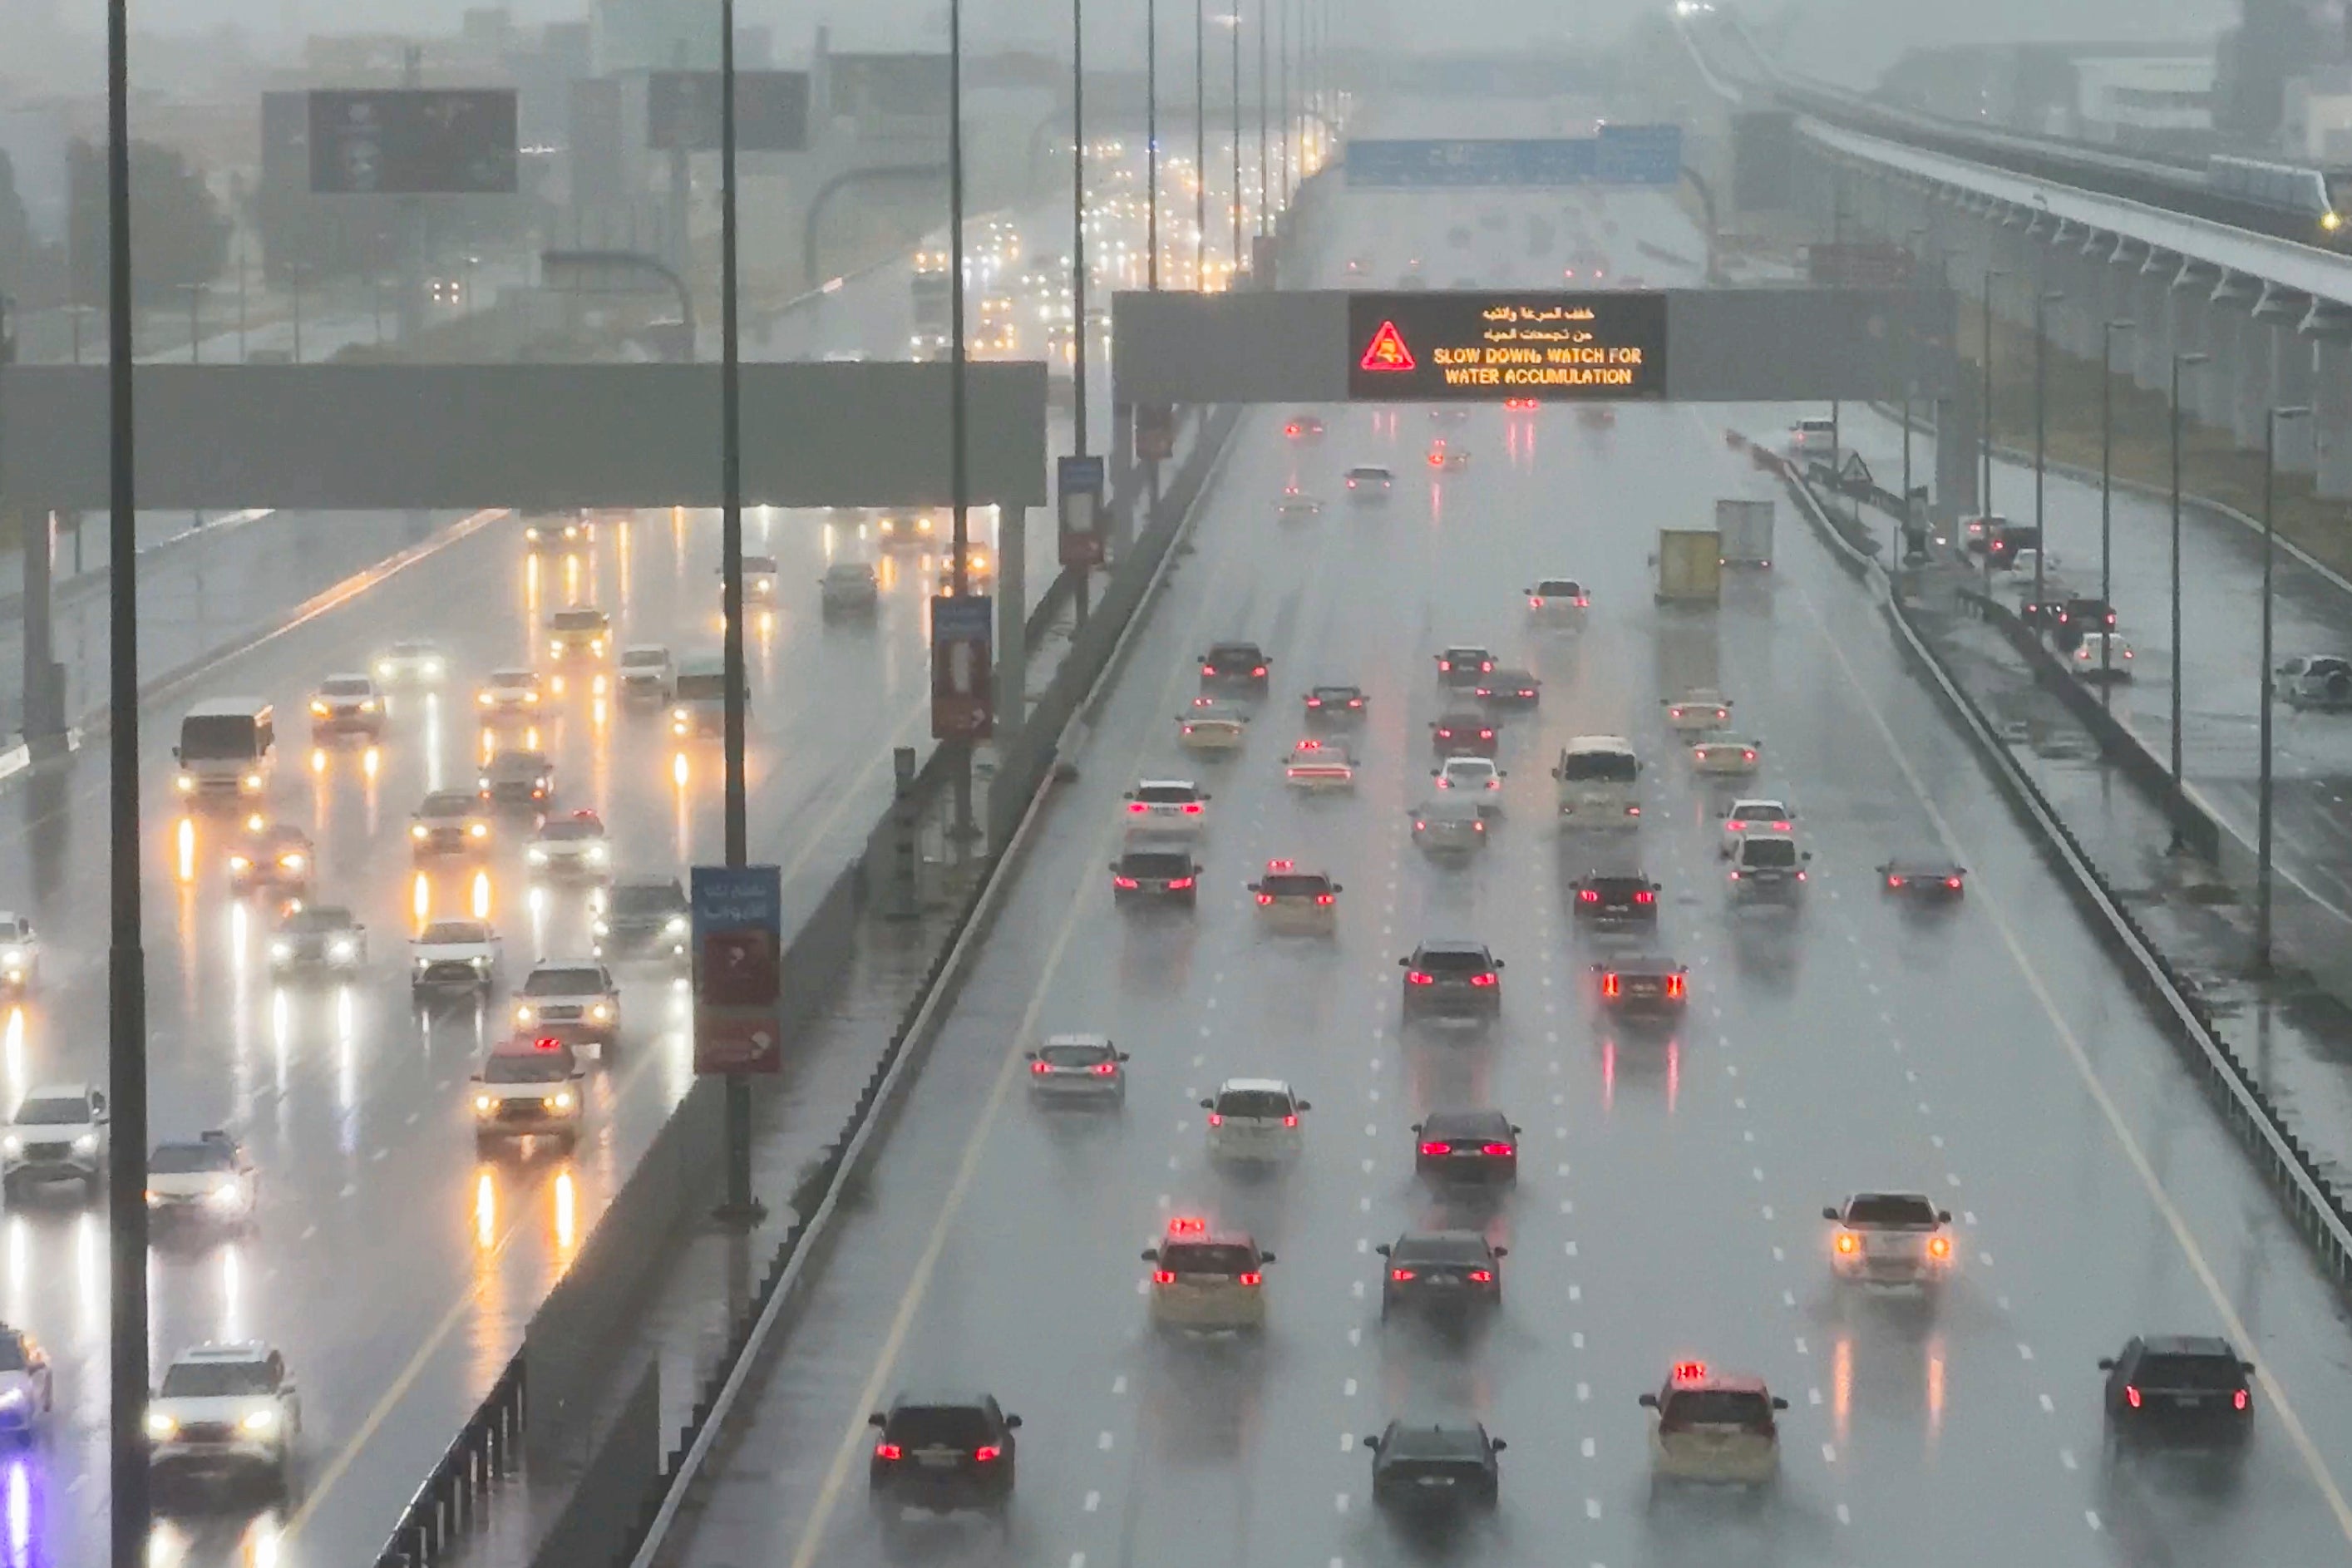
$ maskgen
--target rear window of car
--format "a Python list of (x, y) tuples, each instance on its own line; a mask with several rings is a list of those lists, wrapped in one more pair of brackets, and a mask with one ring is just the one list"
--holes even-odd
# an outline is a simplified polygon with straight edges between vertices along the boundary
[(1481, 952), (1454, 950), (1425, 951), (1419, 955), (1417, 966), (1426, 971), (1443, 973), (1483, 973), (1490, 967), (1488, 958)]
[(1604, 876), (1591, 878), (1587, 885), (1605, 899), (1619, 900), (1629, 900), (1638, 893), (1651, 890), (1646, 880), (1637, 876), (1632, 877)]
[(2134, 1375), (2139, 1384), (2154, 1388), (2231, 1391), (2245, 1385), (2245, 1375), (2236, 1362), (2225, 1357), (2210, 1355), (2158, 1354), (2143, 1357)]
[(625, 668), (656, 668), (669, 664), (669, 657), (666, 651), (656, 649), (632, 649), (624, 653), (621, 663)]
[(419, 942), (429, 945), (486, 942), (489, 937), (489, 929), (479, 922), (466, 921), (434, 921), (425, 927), (418, 938)]
[(1384, 468), (1370, 467), (1360, 467), (1349, 470), (1349, 478), (1379, 481), (1384, 481), (1390, 479), (1390, 471)]
[(1176, 879), (1192, 875), (1192, 863), (1188, 857), (1180, 853), (1145, 852), (1130, 852), (1122, 858), (1122, 869), (1128, 876), (1158, 879)]
[(599, 994), (605, 989), (603, 975), (597, 969), (582, 967), (536, 969), (527, 979), (523, 989), (525, 994), (536, 996)]
[(1327, 686), (1314, 688), (1310, 695), (1322, 701), (1344, 701), (1351, 700), (1360, 695), (1359, 689), (1349, 687)]
[(1262, 890), (1274, 897), (1310, 897), (1328, 891), (1330, 883), (1326, 876), (1307, 874), (1276, 874), (1265, 876), (1261, 884)]
[(1253, 645), (1220, 644), (1213, 646), (1209, 652), (1208, 661), (1213, 663), (1249, 664), (1253, 665), (1262, 658), (1260, 650)]
[(1836, 427), (1832, 420), (1824, 418), (1807, 418), (1800, 421), (1797, 429), (1809, 434), (1829, 434)]
[(1788, 868), (1797, 865), (1799, 852), (1793, 841), (1784, 837), (1748, 838), (1742, 845), (1741, 857), (1743, 865), (1749, 868)]
[(1470, 1266), (1486, 1264), (1489, 1259), (1489, 1249), (1481, 1238), (1466, 1236), (1458, 1237), (1406, 1237), (1391, 1247), (1391, 1262)]
[(1573, 597), (1580, 595), (1583, 591), (1580, 584), (1572, 580), (1543, 580), (1537, 584), (1538, 595), (1550, 597)]
[(1180, 1274), (1201, 1274), (1235, 1276), (1255, 1270), (1258, 1261), (1250, 1248), (1237, 1245), (1186, 1243), (1162, 1247), (1160, 1260), (1161, 1269)]
[(1769, 1397), (1761, 1393), (1712, 1389), (1688, 1389), (1670, 1393), (1663, 1403), (1662, 1415), (1666, 1422), (1677, 1425), (1737, 1426), (1752, 1428), (1769, 1427), (1775, 1419)]
[(1591, 751), (1566, 753), (1561, 763), (1561, 777), (1564, 782), (1588, 782), (1615, 784), (1632, 784), (1638, 778), (1638, 761), (1631, 752)]
[(1186, 804), (1198, 798), (1198, 792), (1192, 785), (1143, 785), (1137, 790), (1135, 799), (1150, 804)]
[(420, 806), (419, 816), (425, 817), (461, 817), (472, 815), (477, 807), (477, 798), (470, 795), (453, 792), (437, 792), (425, 797)]
[(1254, 1090), (1226, 1090), (1218, 1097), (1216, 1109), (1219, 1114), (1231, 1117), (1261, 1118), (1280, 1118), (1292, 1113), (1293, 1103), (1287, 1096), (1276, 1091)]
[(1090, 1044), (1050, 1046), (1042, 1047), (1037, 1053), (1038, 1059), (1049, 1065), (1060, 1067), (1086, 1066), (1106, 1059), (1105, 1047)]
[(1856, 1197), (1848, 1206), (1847, 1218), (1849, 1223), (1859, 1226), (1928, 1226), (1937, 1224), (1936, 1212), (1924, 1197), (1916, 1195), (1867, 1194)]
[(971, 1449), (992, 1440), (994, 1435), (986, 1415), (977, 1407), (948, 1405), (912, 1405), (895, 1408), (888, 1415), (886, 1430), (891, 1439), (907, 1446), (946, 1447)]

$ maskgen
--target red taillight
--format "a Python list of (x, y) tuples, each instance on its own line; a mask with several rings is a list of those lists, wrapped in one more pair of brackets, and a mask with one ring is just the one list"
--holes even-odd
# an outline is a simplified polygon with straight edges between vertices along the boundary
[(1743, 760), (1753, 763), (1758, 755), (1753, 749), (1743, 749)]
[(1209, 1127), (1217, 1127), (1223, 1125), (1223, 1118), (1222, 1113), (1212, 1111), (1207, 1120)]
[(1254, 677), (1264, 677), (1268, 673), (1265, 666), (1261, 665), (1254, 668), (1252, 673)]
[(1097, 1076), (1112, 1076), (1116, 1071), (1116, 1064), (1109, 1062), (1101, 1062), (1094, 1065), (1092, 1071)]
[(1437, 732), (1440, 741), (1450, 741), (1454, 735), (1451, 730), (1441, 728)]
[(1529, 608), (1540, 610), (1545, 605), (1545, 600), (1539, 596), (1529, 596)]
[(1785, 820), (1777, 820), (1772, 824), (1774, 831), (1782, 832), (1787, 832), (1790, 830), (1791, 824)]
[(2128, 1406), (2135, 1409), (2142, 1407), (2142, 1392), (2135, 1385), (2126, 1385), (2125, 1392)]
[(1441, 672), (1449, 672), (1452, 668), (1450, 661), (1440, 658), (1439, 662)]
[(1152, 1277), (1153, 1284), (1158, 1285), (1171, 1285), (1175, 1279), (1174, 1272), (1168, 1270), (1156, 1270)]
[(1001, 1458), (1002, 1450), (997, 1445), (983, 1445), (975, 1449), (973, 1458), (976, 1462), (985, 1463), (993, 1461)]
[(1961, 878), (1955, 876), (1946, 879), (1946, 885), (1949, 889), (1958, 890), (1962, 887)]
[(1414, 824), (1415, 831), (1425, 831), (1427, 825), (1425, 819), (1416, 819)]
[(1362, 700), (1360, 698), (1349, 700), (1349, 706), (1352, 709), (1360, 709), (1362, 706)]
[(877, 1443), (874, 1451), (875, 1459), (889, 1462), (894, 1462), (902, 1458), (902, 1447), (898, 1444), (887, 1442)]
[(1633, 903), (1647, 905), (1654, 902), (1654, 894), (1648, 890), (1641, 890), (1634, 893), (1633, 898)]
[(1137, 879), (1123, 876), (1115, 876), (1114, 880), (1115, 889), (1122, 890), (1135, 890), (1139, 886)]
[(1319, 709), (1322, 705), (1322, 701), (1319, 698), (1310, 697), (1306, 700), (1306, 706), (1310, 709)]
[(1318, 906), (1325, 907), (1329, 907), (1335, 904), (1335, 896), (1329, 893), (1321, 893), (1317, 895), (1316, 901)]
[(2233, 1394), (2233, 1407), (2242, 1412), (2250, 1407), (2250, 1391), (2242, 1388), (2235, 1391)]
[(1475, 987), (1489, 987), (1498, 984), (1497, 976), (1491, 973), (1475, 973), (1470, 977), (1470, 984)]
[(1495, 731), (1491, 729), (1482, 729), (1479, 732), (1479, 739), (1488, 741), (1494, 739)]
[(1901, 889), (1905, 884), (1905, 880), (1902, 876), (1895, 874), (1889, 874), (1887, 878), (1887, 884), (1890, 889)]
[(1195, 879), (1188, 877), (1170, 880), (1168, 886), (1170, 890), (1186, 890), (1195, 888)]
[(1390, 1279), (1394, 1282), (1408, 1282), (1416, 1278), (1416, 1273), (1413, 1269), (1398, 1268), (1391, 1270)]
[(1290, 1113), (1285, 1115), (1284, 1123), (1285, 1128), (1296, 1128), (1298, 1124), (1298, 1119), (1296, 1113)]
[(1419, 1152), (1425, 1156), (1437, 1156), (1449, 1154), (1451, 1151), (1450, 1143), (1443, 1142), (1423, 1142), (1419, 1146)]
[(1203, 808), (1200, 802), (1187, 802), (1182, 805), (1181, 810), (1183, 815), (1200, 815)]
[(1274, 896), (1268, 893), (1261, 892), (1255, 896), (1257, 904), (1261, 907), (1267, 907), (1272, 905), (1274, 901)]
[(1716, 711), (1716, 716), (1718, 721), (1723, 721), (1727, 720), (1727, 710), (1718, 708)]
[(1686, 977), (1679, 973), (1666, 976), (1665, 994), (1671, 999), (1681, 999), (1685, 994)]
[(1621, 994), (1621, 984), (1619, 975), (1612, 972), (1603, 975), (1601, 992), (1604, 998), (1615, 998)]
[(1426, 972), (1410, 971), (1406, 976), (1408, 984), (1427, 985), (1433, 984), (1433, 977)]
[(1218, 674), (1213, 665), (1203, 664), (1202, 672), (1204, 677), (1213, 677)]
[(1031, 1064), (1033, 1074), (1043, 1075), (1048, 1073), (1051, 1069), (1048, 1064), (1043, 1061), (1035, 1061)]
[(1596, 903), (1600, 901), (1601, 895), (1596, 889), (1580, 889), (1580, 900), (1586, 903)]
[(1587, 596), (1578, 595), (1573, 602), (1577, 607), (1588, 607), (1589, 600)]
[(1140, 800), (1130, 802), (1129, 807), (1130, 814), (1139, 815), (1147, 813), (1149, 809), (1149, 804)]
[(1491, 1157), (1512, 1157), (1515, 1153), (1515, 1147), (1509, 1143), (1500, 1142), (1488, 1142), (1482, 1146), (1481, 1154)]
[(1471, 1270), (1467, 1276), (1471, 1282), (1484, 1284), (1492, 1282), (1494, 1278), (1492, 1270), (1482, 1268)]
[(1286, 434), (1294, 437), (1299, 434), (1300, 426), (1295, 423), (1286, 426)]
[(1259, 1287), (1262, 1283), (1262, 1274), (1256, 1271), (1249, 1271), (1237, 1275), (1237, 1282), (1243, 1287)]

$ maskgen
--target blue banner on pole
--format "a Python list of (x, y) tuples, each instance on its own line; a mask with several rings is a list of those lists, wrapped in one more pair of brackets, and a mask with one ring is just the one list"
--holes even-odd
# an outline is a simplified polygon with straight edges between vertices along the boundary
[(1596, 138), (1401, 140), (1350, 140), (1345, 148), (1345, 166), (1349, 185), (1362, 188), (1542, 188), (1592, 184), (1672, 185), (1680, 176), (1682, 128), (1675, 125), (1602, 126)]
[(690, 898), (695, 1008), (695, 1068), (701, 1073), (776, 1072), (781, 1068), (780, 995), (782, 907), (780, 869), (774, 865), (739, 867), (696, 866), (691, 870)]

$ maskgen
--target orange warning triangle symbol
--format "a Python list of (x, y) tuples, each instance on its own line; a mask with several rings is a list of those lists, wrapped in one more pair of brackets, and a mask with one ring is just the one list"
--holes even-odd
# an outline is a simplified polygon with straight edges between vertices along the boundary
[(1393, 320), (1383, 320), (1360, 362), (1360, 368), (1368, 372), (1409, 372), (1416, 369), (1416, 363)]

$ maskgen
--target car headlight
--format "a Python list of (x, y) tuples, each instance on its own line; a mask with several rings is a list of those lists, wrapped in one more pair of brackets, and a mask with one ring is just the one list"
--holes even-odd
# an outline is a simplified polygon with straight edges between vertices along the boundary
[(146, 1418), (145, 1426), (148, 1434), (152, 1438), (169, 1439), (177, 1434), (179, 1427), (177, 1420), (169, 1415), (160, 1412), (151, 1412)]
[(304, 868), (306, 862), (305, 857), (299, 853), (290, 853), (282, 857), (279, 863), (283, 868), (293, 871), (299, 871)]
[(560, 658), (563, 655), (565, 644), (560, 639), (551, 641), (549, 649), (551, 657)]
[(478, 1114), (488, 1114), (496, 1109), (495, 1098), (488, 1094), (478, 1094), (474, 1099), (474, 1109)]
[(680, 914), (671, 916), (665, 923), (664, 930), (666, 934), (675, 935), (683, 933), (688, 929), (689, 921), (687, 916)]
[(606, 1004), (599, 1003), (593, 1005), (590, 1010), (590, 1016), (593, 1020), (600, 1022), (609, 1021), (611, 1015), (611, 1008)]
[(481, 775), (478, 780), (478, 788), (480, 792), (487, 793), (492, 789), (492, 782), (488, 775)]
[(393, 676), (394, 667), (390, 660), (382, 660), (377, 663), (374, 670), (379, 679), (388, 679)]
[(478, 693), (478, 706), (488, 707), (491, 705), (494, 700), (492, 695), (488, 689)]
[(72, 1140), (71, 1148), (75, 1153), (87, 1155), (97, 1152), (100, 1141), (96, 1132), (80, 1134)]
[(468, 963), (478, 972), (485, 972), (490, 967), (490, 958), (486, 954), (478, 954), (472, 956)]
[(445, 667), (440, 659), (433, 658), (425, 661), (423, 667), (424, 672), (428, 678), (438, 679), (443, 675)]
[(544, 865), (548, 858), (547, 851), (541, 847), (533, 846), (527, 852), (527, 858), (530, 863), (535, 865)]
[(596, 937), (601, 938), (609, 934), (610, 931), (609, 923), (602, 919), (592, 921), (592, 934)]
[(572, 1096), (569, 1090), (562, 1090), (550, 1097), (543, 1102), (547, 1108), (558, 1110), (569, 1110), (572, 1103)]
[(599, 844), (590, 846), (586, 852), (587, 858), (593, 863), (602, 864), (609, 859), (609, 851), (605, 846)]
[(348, 961), (356, 956), (356, 944), (349, 939), (336, 939), (329, 944), (329, 954), (331, 959), (338, 961)]
[(425, 825), (421, 823), (412, 824), (411, 831), (412, 838), (420, 841), (427, 838), (429, 831)]
[(378, 705), (377, 700), (372, 697), (362, 700), (359, 705), (360, 712), (372, 713), (377, 710)]
[(145, 1190), (144, 1196), (147, 1206), (152, 1208), (161, 1206), (163, 1200), (162, 1194), (151, 1188)]
[(214, 1186), (207, 1194), (207, 1200), (214, 1207), (225, 1209), (239, 1206), (243, 1196), (241, 1188), (235, 1181), (224, 1180)]
[(248, 793), (258, 792), (262, 786), (262, 778), (258, 773), (247, 773), (241, 780), (242, 787)]
[(489, 829), (488, 824), (477, 822), (469, 825), (468, 831), (469, 837), (478, 839), (487, 838)]
[(22, 1139), (13, 1134), (0, 1140), (0, 1152), (11, 1156), (20, 1155), (23, 1149)]
[(175, 786), (179, 792), (184, 794), (193, 793), (195, 787), (195, 781), (192, 774), (182, 773), (175, 778)]
[(313, 700), (310, 705), (310, 712), (317, 717), (326, 717), (329, 711), (328, 704), (322, 700)]
[(270, 948), (270, 954), (273, 959), (283, 960), (290, 958), (293, 954), (293, 946), (291, 942), (280, 940), (272, 942)]
[(228, 861), (230, 870), (234, 873), (241, 873), (249, 869), (252, 863), (247, 857), (241, 855), (233, 855)]
[(239, 1427), (247, 1433), (265, 1434), (275, 1431), (278, 1426), (279, 1418), (276, 1409), (263, 1408), (250, 1412), (239, 1421)]
[(534, 1008), (527, 1004), (519, 1004), (515, 1009), (515, 1018), (519, 1025), (530, 1025), (536, 1016)]

